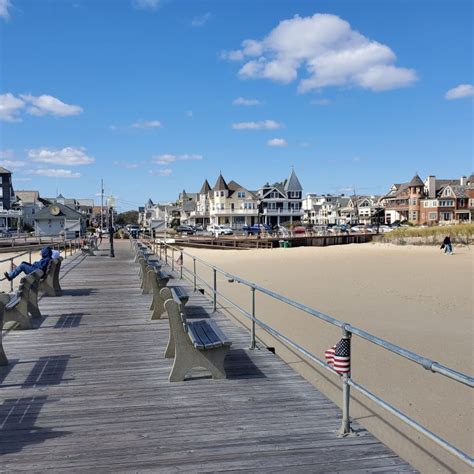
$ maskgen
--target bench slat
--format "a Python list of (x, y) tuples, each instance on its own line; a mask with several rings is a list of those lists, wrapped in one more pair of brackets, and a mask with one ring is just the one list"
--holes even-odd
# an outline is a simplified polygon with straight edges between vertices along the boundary
[(215, 333), (224, 346), (228, 346), (229, 348), (232, 344), (232, 341), (225, 336), (225, 335), (214, 320), (213, 321), (212, 319), (208, 321), (208, 323), (212, 328)]

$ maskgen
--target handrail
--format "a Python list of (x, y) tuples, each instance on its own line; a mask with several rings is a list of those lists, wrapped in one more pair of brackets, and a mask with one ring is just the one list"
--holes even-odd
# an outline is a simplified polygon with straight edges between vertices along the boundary
[[(151, 245), (159, 245), (161, 259), (161, 250), (164, 246), (167, 261), (167, 249), (180, 253), (182, 259), (184, 255), (193, 259), (193, 271), (181, 266), (181, 278), (184, 273), (191, 275), (190, 281), (194, 281), (194, 289), (198, 278), (206, 285), (214, 296), (214, 308), (216, 307), (217, 295), (234, 307), (252, 321), (251, 348), (255, 348), (255, 324), (296, 350), (325, 369), (341, 377), (343, 384), (343, 414), (342, 425), (339, 432), (343, 437), (351, 432), (349, 413), (350, 387), (354, 389), (394, 415), (420, 433), (426, 436), (440, 446), (470, 466), (474, 468), (474, 459), (447, 441), (432, 432), (359, 384), (352, 379), (350, 373), (341, 375), (316, 356), (283, 334), (258, 319), (255, 313), (255, 292), (257, 291), (298, 309), (306, 313), (341, 329), (344, 337), (350, 342), (351, 335), (355, 335), (365, 340), (415, 363), (430, 371), (441, 375), (472, 388), (474, 387), (474, 377), (468, 375), (455, 370), (388, 341), (316, 310), (298, 302), (230, 273), (172, 245), (162, 240), (148, 240)], [(232, 301), (217, 290), (216, 277), (217, 272), (232, 282), (238, 282), (250, 288), (252, 293), (252, 313), (250, 313)], [(196, 261), (213, 270), (214, 276), (214, 285), (210, 284), (196, 274)]]

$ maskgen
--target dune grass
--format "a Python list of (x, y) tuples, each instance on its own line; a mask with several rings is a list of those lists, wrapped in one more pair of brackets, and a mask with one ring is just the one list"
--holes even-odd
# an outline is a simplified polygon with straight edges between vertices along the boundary
[(445, 236), (449, 235), (454, 244), (468, 245), (474, 242), (474, 224), (470, 223), (446, 226), (426, 227), (409, 227), (399, 228), (391, 232), (380, 235), (374, 239), (378, 242), (391, 243), (401, 245), (409, 244), (422, 245), (441, 245)]

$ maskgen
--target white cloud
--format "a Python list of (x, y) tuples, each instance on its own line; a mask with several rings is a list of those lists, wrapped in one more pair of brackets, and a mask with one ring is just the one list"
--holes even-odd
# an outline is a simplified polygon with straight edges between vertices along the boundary
[(77, 115), (83, 112), (83, 110), (80, 106), (67, 104), (56, 98), (49, 95), (33, 96), (29, 94), (25, 95), (20, 93), (20, 97), (27, 103), (32, 104), (27, 107), (27, 113), (37, 116), (50, 115), (63, 117), (68, 116)]
[(6, 160), (0, 160), (0, 166), (4, 167), (10, 170), (13, 170), (25, 167), (27, 163), (23, 161), (4, 159)]
[(19, 116), (20, 111), (24, 108), (25, 102), (11, 94), (12, 93), (7, 93), (0, 96), (0, 119), (9, 122), (19, 122), (22, 120)]
[(328, 99), (322, 98), (324, 99), (316, 99), (311, 101), (310, 103), (313, 105), (322, 106), (328, 105), (332, 102)]
[(11, 7), (11, 3), (10, 0), (0, 0), (0, 17), (5, 18), (3, 19), (7, 20), (11, 17), (10, 16), (8, 9)]
[(142, 121), (144, 120), (133, 123), (131, 126), (132, 128), (143, 129), (152, 129), (161, 128), (162, 125), (160, 121), (156, 120)]
[(460, 85), (454, 88), (449, 90), (445, 95), (445, 98), (449, 100), (464, 98), (474, 96), (474, 86), (471, 84), (460, 84)]
[(286, 147), (287, 145), (287, 143), (285, 139), (279, 138), (275, 138), (267, 141), (267, 145), (269, 146), (276, 147)]
[(258, 130), (262, 129), (266, 130), (270, 130), (282, 128), (282, 124), (277, 122), (273, 120), (263, 120), (265, 121), (240, 122), (232, 124), (232, 128), (236, 130)]
[(127, 169), (135, 169), (139, 167), (139, 165), (140, 164), (136, 163), (121, 161), (115, 161), (114, 164), (115, 166)]
[(168, 176), (172, 174), (172, 170), (170, 169), (161, 169), (159, 170), (153, 170), (149, 171), (149, 174), (153, 176)]
[(53, 164), (58, 164), (68, 166), (88, 165), (94, 163), (95, 158), (88, 156), (85, 151), (85, 148), (67, 147), (59, 150), (43, 148), (33, 149), (28, 150), (28, 156), (33, 162)]
[(307, 76), (300, 80), (298, 88), (301, 93), (330, 86), (342, 86), (353, 85), (376, 91), (392, 89), (410, 85), (418, 79), (414, 70), (394, 66), (396, 55), (389, 47), (368, 38), (351, 28), (350, 24), (335, 15), (327, 14), (316, 14), (311, 17), (301, 17), (297, 15), (290, 19), (282, 21), (261, 41), (249, 40), (242, 41), (242, 49), (221, 53), (222, 58), (238, 61), (247, 60), (239, 72), (240, 77), (248, 79), (264, 78), (286, 84), (296, 80), (303, 69)]
[(187, 161), (202, 160), (202, 155), (194, 154), (172, 155), (174, 154), (165, 154), (161, 155), (156, 155), (151, 158), (154, 163), (163, 165), (178, 161)]
[(248, 99), (241, 97), (239, 97), (233, 101), (233, 105), (244, 106), (253, 106), (260, 105), (261, 103), (259, 100), (255, 99)]
[(44, 168), (30, 171), (30, 174), (33, 174), (46, 177), (63, 178), (80, 178), (81, 174), (77, 172), (72, 172), (71, 170), (61, 169), (42, 169)]
[(133, 6), (139, 9), (150, 10), (155, 10), (159, 7), (160, 0), (133, 0), (132, 2)]
[(13, 150), (9, 149), (7, 150), (0, 150), (0, 159), (10, 159), (14, 157), (14, 154)]
[(191, 25), (195, 27), (199, 27), (203, 26), (210, 20), (212, 16), (210, 12), (207, 12), (207, 13), (201, 16), (194, 17), (192, 21), (191, 20)]

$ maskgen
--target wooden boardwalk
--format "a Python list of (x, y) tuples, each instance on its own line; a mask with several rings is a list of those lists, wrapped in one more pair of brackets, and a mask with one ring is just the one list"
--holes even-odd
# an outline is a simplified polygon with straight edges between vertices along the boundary
[[(201, 372), (193, 373), (194, 378), (180, 383), (167, 382), (171, 361), (163, 358), (168, 332), (168, 321), (150, 321), (150, 297), (141, 295), (137, 271), (128, 242), (120, 242), (116, 243), (116, 259), (105, 256), (85, 257), (79, 255), (64, 262), (62, 282), (64, 296), (57, 298), (43, 298), (39, 303), (44, 316), (36, 329), (28, 331), (10, 331), (3, 340), (10, 365), (0, 368), (0, 472), (24, 471), (125, 472), (201, 472), (235, 470), (269, 472), (415, 472), (410, 466), (361, 427), (358, 437), (340, 439), (333, 434), (340, 424), (340, 410), (277, 357), (265, 349), (248, 351), (249, 334), (220, 314), (213, 315), (234, 344), (226, 360), (227, 380), (213, 381)], [(208, 316), (212, 307), (205, 297), (199, 294), (191, 297), (188, 306), (194, 316)]]

